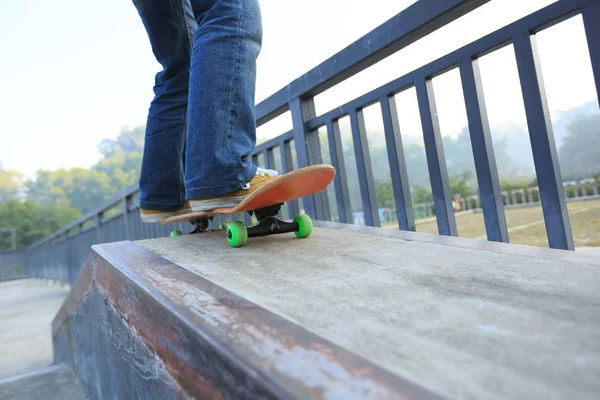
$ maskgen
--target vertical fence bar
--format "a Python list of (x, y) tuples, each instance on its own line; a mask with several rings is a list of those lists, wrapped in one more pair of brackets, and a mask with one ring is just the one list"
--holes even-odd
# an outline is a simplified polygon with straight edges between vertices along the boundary
[[(282, 141), (279, 146), (280, 148), (282, 164), (283, 172), (285, 173), (290, 172), (293, 168), (293, 158), (291, 148), (289, 141)], [(293, 200), (288, 203), (289, 209), (289, 217), (293, 218), (294, 216), (299, 214), (299, 207), (298, 200)]]
[(122, 198), (123, 218), (123, 226), (125, 238), (126, 240), (130, 240), (131, 239), (129, 223), (129, 205), (131, 201), (131, 197), (130, 196), (126, 196)]
[(375, 189), (375, 185), (370, 156), (364, 116), (362, 110), (351, 110), (350, 115), (351, 127), (354, 145), (358, 176), (365, 220), (365, 225), (380, 227), (380, 222)]
[[(279, 144), (280, 151), (280, 155), (282, 162), (282, 173), (286, 173), (290, 172), (293, 168), (293, 163), (291, 151), (291, 147), (289, 142), (281, 141)], [(289, 152), (289, 157), (288, 155)]]
[(550, 119), (535, 37), (526, 32), (514, 38), (514, 48), (522, 91), (534, 161), (549, 244), (551, 248), (574, 250), (573, 240), (556, 148), (552, 127)]
[(415, 82), (420, 113), (423, 130), (426, 155), (430, 177), (439, 235), (457, 236), (457, 230), (448, 178), (447, 170), (438, 118), (433, 89), (433, 85), (431, 80), (427, 80), (423, 77)]
[(267, 169), (271, 169), (275, 170), (276, 169), (276, 165), (274, 157), (274, 153), (273, 148), (272, 148), (265, 150), (265, 166)]
[(586, 5), (582, 10), (582, 15), (590, 56), (591, 62), (597, 93), (597, 99), (600, 103), (600, 2), (596, 1)]
[[(307, 144), (309, 133), (306, 127), (306, 121), (316, 116), (313, 99), (307, 100), (303, 100), (299, 98), (294, 98), (289, 104), (292, 117), (294, 137), (296, 147), (297, 163), (299, 168), (305, 167), (309, 165), (309, 157)], [(303, 203), (306, 214), (313, 218), (318, 218), (317, 214), (316, 203), (313, 195), (303, 198)]]
[(394, 198), (399, 229), (410, 231), (416, 231), (416, 228), (410, 192), (410, 188), (404, 154), (395, 99), (394, 97), (383, 96), (380, 100), (388, 158), (389, 162)]
[[(252, 219), (250, 215), (246, 212), (237, 215), (241, 216), (241, 217), (243, 221), (246, 226), (250, 226), (252, 223)], [(259, 155), (257, 154), (253, 154), (252, 156), (252, 160), (253, 164), (258, 166), (259, 164)], [(231, 221), (234, 221), (234, 215), (230, 216)], [(266, 159), (265, 157), (265, 162), (267, 162)]]
[(101, 226), (103, 217), (103, 213), (101, 212), (96, 215), (96, 228), (97, 242), (98, 244), (102, 243), (102, 239)]
[[(309, 161), (310, 165), (321, 164), (323, 163), (322, 151), (318, 131), (310, 132), (307, 142), (307, 146), (309, 146)], [(330, 221), (331, 219), (331, 215), (327, 191), (326, 190), (315, 194), (314, 197), (317, 214), (317, 218), (321, 220)]]
[[(264, 168), (276, 170), (276, 165), (274, 155), (274, 150), (273, 148), (269, 148), (264, 151), (265, 166), (266, 167)], [(281, 209), (280, 211), (280, 216), (281, 214)]]
[(468, 120), (469, 130), (484, 218), (488, 240), (499, 242), (508, 242), (509, 240), (502, 195), (491, 136), (480, 73), (477, 60), (472, 60), (470, 58), (460, 61), (459, 66)]
[(339, 221), (342, 223), (352, 223), (352, 218), (351, 205), (348, 187), (348, 182), (344, 159), (342, 142), (340, 133), (339, 122), (337, 121), (327, 121), (327, 129), (331, 163), (336, 170), (336, 175), (334, 179), (334, 183)]

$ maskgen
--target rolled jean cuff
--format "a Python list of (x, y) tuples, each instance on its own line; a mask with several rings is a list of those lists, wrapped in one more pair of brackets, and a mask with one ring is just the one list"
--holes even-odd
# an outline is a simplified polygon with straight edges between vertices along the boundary
[(195, 186), (193, 183), (185, 185), (192, 188), (186, 190), (186, 197), (188, 200), (201, 198), (218, 196), (227, 194), (241, 190), (246, 184), (252, 180), (255, 175), (258, 167), (252, 163), (247, 174), (239, 181), (217, 186)]
[(140, 209), (146, 210), (161, 211), (173, 211), (178, 209), (182, 207), (185, 202), (180, 203), (168, 202), (159, 202), (161, 203), (153, 202), (149, 202), (141, 200), (139, 202)]

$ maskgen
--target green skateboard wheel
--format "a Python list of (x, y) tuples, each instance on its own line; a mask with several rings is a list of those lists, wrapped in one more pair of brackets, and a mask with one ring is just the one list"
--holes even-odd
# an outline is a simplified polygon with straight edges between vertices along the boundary
[(241, 247), (245, 246), (247, 242), (248, 238), (248, 231), (246, 226), (240, 221), (236, 221), (228, 224), (227, 229), (227, 236), (229, 244), (234, 248)]
[(298, 223), (298, 231), (295, 232), (295, 235), (299, 238), (305, 238), (311, 235), (313, 226), (311, 218), (305, 214), (303, 215), (298, 215), (294, 218), (294, 222)]
[(173, 237), (179, 236), (183, 235), (182, 231), (178, 230), (175, 230), (171, 232), (170, 236)]

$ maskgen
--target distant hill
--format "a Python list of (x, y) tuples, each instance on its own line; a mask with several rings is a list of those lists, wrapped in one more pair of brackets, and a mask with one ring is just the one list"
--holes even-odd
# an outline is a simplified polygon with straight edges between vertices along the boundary
[[(506, 150), (511, 159), (517, 176), (533, 176), (535, 172), (528, 129), (526, 124), (510, 123), (491, 127), (494, 143), (501, 139), (505, 141), (506, 145)], [(571, 122), (575, 120), (600, 114), (597, 101), (591, 101), (580, 106), (560, 113), (553, 119), (553, 131), (557, 150), (560, 150), (569, 134), (568, 127)]]
[[(501, 180), (512, 181), (518, 180), (533, 181), (535, 177), (535, 169), (528, 130), (526, 123), (506, 123), (491, 127), (497, 166)], [(599, 114), (597, 102), (593, 101), (555, 115), (553, 128), (557, 149), (562, 156), (561, 167), (566, 178), (580, 174), (581, 168), (570, 167), (573, 150), (560, 152), (569, 134), (569, 124)], [(443, 137), (443, 143), (448, 173), (450, 177), (462, 176), (465, 172), (469, 172), (471, 177), (468, 183), (476, 190), (477, 182), (468, 128), (466, 126), (457, 137)], [(430, 188), (428, 167), (422, 137), (403, 133), (402, 138), (406, 163), (411, 187)], [(370, 152), (374, 178), (381, 183), (391, 182), (384, 132), (380, 129), (370, 129), (368, 133)], [(354, 150), (352, 143), (348, 121), (346, 120), (341, 124), (344, 155), (353, 205), (360, 205), (360, 195)], [(588, 146), (596, 146), (594, 140), (586, 140)], [(326, 144), (323, 150), (324, 154), (329, 154)], [(584, 128), (588, 131), (594, 128)], [(588, 135), (595, 134), (590, 131)]]

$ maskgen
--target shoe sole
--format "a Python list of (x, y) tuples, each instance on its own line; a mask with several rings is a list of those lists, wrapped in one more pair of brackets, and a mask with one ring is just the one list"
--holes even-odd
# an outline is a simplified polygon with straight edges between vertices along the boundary
[(146, 215), (141, 213), (141, 219), (143, 223), (155, 223), (160, 222), (165, 219), (174, 216), (182, 215), (184, 214), (191, 213), (194, 211), (190, 208), (182, 210), (157, 214), (150, 214)]
[(236, 206), (248, 196), (246, 194), (241, 196), (234, 196), (230, 197), (213, 199), (203, 200), (191, 200), (190, 203), (193, 212), (207, 212), (213, 210), (217, 208), (228, 208)]

